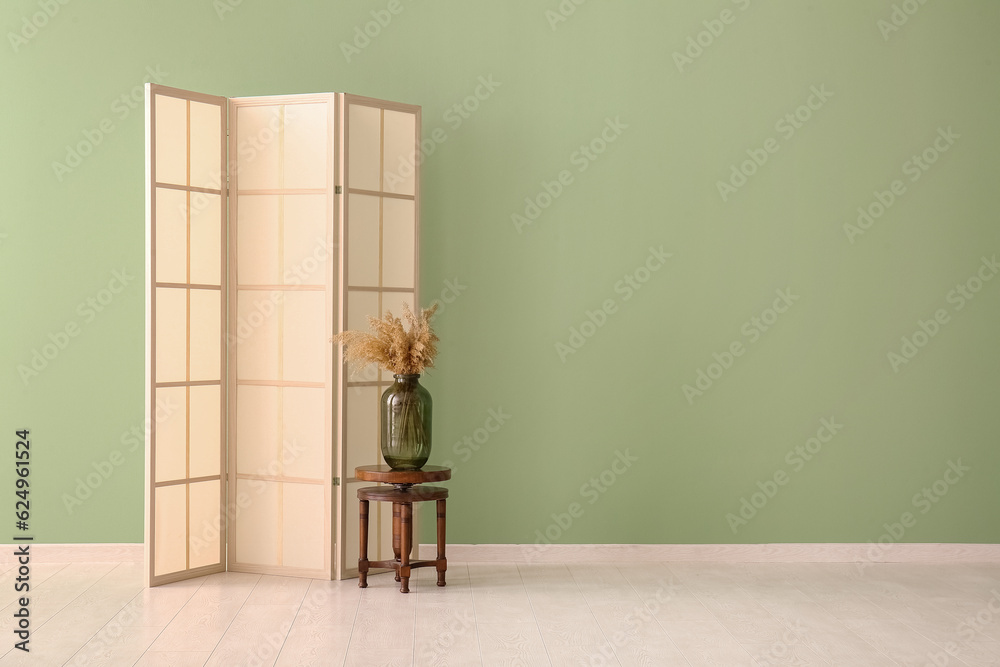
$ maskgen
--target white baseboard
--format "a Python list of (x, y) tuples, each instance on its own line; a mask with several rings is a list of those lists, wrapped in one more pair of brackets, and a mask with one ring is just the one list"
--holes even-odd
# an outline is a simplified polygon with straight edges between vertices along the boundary
[(140, 543), (88, 543), (66, 544), (49, 544), (29, 542), (21, 542), (7, 546), (0, 551), (0, 565), (8, 566), (16, 562), (15, 551), (20, 546), (29, 546), (30, 562), (35, 563), (113, 562), (142, 562), (144, 545)]
[[(868, 562), (877, 563), (910, 562), (949, 563), (1000, 562), (1000, 544), (912, 543), (896, 543), (885, 545), (870, 543), (853, 543), (801, 544), (778, 543), (772, 544), (647, 545), (641, 544), (521, 545), (499, 544), (448, 544), (446, 552), (449, 560), (455, 562), (619, 562), (632, 561), (713, 562), (842, 562), (847, 563)], [(143, 543), (36, 544), (28, 542), (31, 561), (36, 563), (95, 562), (143, 562)], [(9, 566), (17, 560), (14, 555), (17, 544), (0, 550), (0, 565)], [(420, 558), (434, 558), (436, 549), (435, 544), (419, 544)]]
[[(697, 545), (591, 544), (567, 545), (447, 544), (446, 552), (449, 561), (480, 562), (621, 562), (632, 561), (715, 562), (837, 562), (852, 563), (865, 562), (880, 563), (903, 562), (959, 563), (968, 562), (1000, 562), (1000, 544), (908, 543), (895, 543), (884, 545), (873, 543), (847, 543), (803, 544), (777, 543), (773, 544), (715, 544)], [(420, 544), (421, 558), (434, 557), (436, 548), (435, 544)]]

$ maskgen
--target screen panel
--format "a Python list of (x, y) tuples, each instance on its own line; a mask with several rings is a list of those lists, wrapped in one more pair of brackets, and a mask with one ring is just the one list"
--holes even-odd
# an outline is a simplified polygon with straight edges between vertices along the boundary
[(383, 113), (383, 140), (382, 175), (384, 191), (392, 193), (414, 196), (416, 192), (416, 169), (414, 168), (419, 148), (419, 140), (416, 150), (413, 142), (418, 133), (419, 114), (399, 110), (385, 109)]
[(219, 476), (223, 470), (221, 459), (213, 450), (217, 446), (216, 435), (222, 431), (222, 412), (215, 407), (221, 404), (221, 387), (214, 385), (202, 385), (186, 388), (189, 395), (189, 435), (190, 445), (189, 462), (191, 478), (214, 477)]
[(191, 217), (190, 234), (190, 281), (195, 284), (218, 284), (219, 278), (223, 270), (223, 257), (224, 253), (220, 231), (216, 222), (223, 219), (223, 198), (220, 194), (192, 193), (190, 208)]
[(288, 188), (311, 189), (326, 189), (330, 180), (328, 170), (328, 156), (332, 138), (331, 131), (334, 109), (327, 99), (321, 102), (284, 105), (282, 122), (283, 134), (281, 147), (283, 185)]
[(214, 190), (221, 190), (224, 171), (219, 162), (219, 147), (220, 139), (219, 130), (224, 121), (225, 107), (217, 104), (208, 104), (192, 100), (189, 104), (189, 130), (190, 134), (188, 167), (189, 171), (189, 185)]
[(157, 226), (156, 261), (158, 281), (166, 283), (184, 283), (187, 275), (187, 195), (184, 191), (167, 188), (156, 188), (156, 220)]
[[(388, 309), (396, 316), (402, 316), (401, 303), (417, 304), (418, 250), (420, 107), (349, 95), (343, 95), (344, 178), (341, 217), (341, 290), (346, 307), (341, 314), (340, 328), (368, 331), (367, 315), (382, 317)], [(339, 533), (345, 536), (339, 556), (338, 577), (357, 576), (357, 489), (366, 484), (355, 479), (355, 466), (382, 463), (378, 435), (378, 399), (392, 380), (392, 374), (372, 367), (361, 373), (339, 361), (339, 408), (341, 416), (338, 438), (338, 471), (345, 483), (341, 487)], [(373, 503), (370, 512), (370, 558), (391, 558), (391, 503)]]
[[(223, 244), (225, 225), (223, 214), (226, 127), (225, 99), (148, 83), (146, 90), (146, 262), (146, 407), (147, 419), (145, 581), (150, 586), (225, 570), (224, 486), (222, 480), (225, 445), (222, 415), (225, 405), (223, 313)], [(157, 414), (159, 405), (173, 406), (166, 416)]]
[(285, 387), (281, 389), (283, 394), (284, 418), (281, 425), (282, 429), (281, 438), (283, 443), (288, 443), (280, 452), (285, 473), (291, 477), (306, 478), (322, 480), (324, 467), (328, 462), (325, 452), (325, 447), (328, 442), (325, 431), (327, 404), (327, 394), (323, 388)]
[(188, 485), (188, 522), (191, 541), (189, 552), (189, 563), (191, 568), (213, 567), (219, 560), (219, 554), (225, 547), (219, 527), (223, 519), (215, 508), (215, 500), (224, 492), (222, 479), (214, 478)]
[(353, 287), (366, 287), (377, 288), (379, 284), (379, 274), (380, 266), (378, 261), (380, 238), (380, 215), (381, 197), (359, 194), (348, 194), (351, 217), (347, 225), (347, 240), (349, 249), (348, 266), (348, 284)]
[(177, 417), (163, 420), (156, 424), (156, 432), (157, 446), (154, 453), (155, 459), (155, 482), (163, 482), (181, 480), (185, 477), (187, 453), (187, 421), (185, 411), (176, 408), (187, 405), (187, 387), (164, 387), (156, 390), (156, 405), (175, 406), (171, 409), (180, 413)]
[(154, 525), (158, 538), (154, 546), (154, 576), (160, 577), (187, 569), (187, 501), (184, 485), (160, 486), (155, 489), (155, 518)]
[(320, 484), (288, 482), (283, 485), (283, 496), (281, 524), (283, 566), (292, 569), (308, 571), (322, 570), (326, 567), (328, 573), (327, 559), (331, 546), (326, 539), (328, 532), (324, 527), (330, 514), (330, 502), (329, 489)]
[(414, 200), (391, 198), (386, 198), (383, 203), (382, 286), (410, 289), (415, 288), (415, 262), (414, 247), (416, 216)]
[(333, 406), (335, 391), (332, 344), (338, 296), (335, 286), (334, 157), (335, 97), (331, 94), (231, 99), (230, 104), (231, 133), (237, 138), (230, 146), (232, 196), (230, 200), (230, 266), (229, 380), (235, 396), (230, 405), (229, 460), (231, 497), (241, 500), (240, 512), (233, 515), (228, 560), (230, 570), (329, 579), (332, 569)]
[[(153, 165), (156, 172), (156, 182), (184, 186), (187, 182), (187, 120), (188, 98), (181, 95), (166, 94), (166, 91), (160, 91), (164, 94), (156, 94), (153, 100), (153, 109), (157, 123), (153, 130), (156, 149)], [(149, 151), (146, 157), (150, 157)]]
[(381, 146), (381, 110), (374, 106), (347, 103), (347, 140), (348, 152), (353, 150), (354, 155), (350, 156), (346, 167), (347, 179), (355, 189), (374, 191), (380, 190), (381, 177), (380, 172)]

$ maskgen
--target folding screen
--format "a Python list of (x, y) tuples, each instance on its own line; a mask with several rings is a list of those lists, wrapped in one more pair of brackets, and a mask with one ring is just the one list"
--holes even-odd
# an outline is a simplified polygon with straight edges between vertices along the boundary
[[(373, 369), (361, 377), (349, 373), (330, 337), (342, 328), (367, 328), (366, 315), (398, 314), (402, 303), (416, 305), (419, 107), (341, 94), (238, 98), (228, 100), (150, 84), (147, 90), (147, 406), (147, 580), (151, 586), (224, 569), (319, 578), (356, 576), (357, 538), (355, 466), (379, 462), (377, 399), (392, 377)], [(391, 559), (391, 514), (387, 510), (372, 533), (371, 552)], [(182, 406), (158, 421), (155, 408), (163, 404)]]

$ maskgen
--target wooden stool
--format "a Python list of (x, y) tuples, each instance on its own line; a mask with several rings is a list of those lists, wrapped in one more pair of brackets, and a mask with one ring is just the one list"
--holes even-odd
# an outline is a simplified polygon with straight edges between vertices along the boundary
[[(450, 478), (451, 469), (439, 466), (425, 466), (423, 470), (409, 471), (395, 471), (384, 465), (376, 466), (361, 466), (356, 469), (356, 476), (359, 480), (386, 482), (394, 486), (366, 487), (358, 490), (360, 513), (359, 587), (367, 588), (367, 573), (371, 567), (395, 569), (395, 580), (401, 583), (400, 593), (409, 593), (410, 570), (421, 567), (435, 567), (437, 571), (437, 586), (444, 586), (447, 563), (445, 552), (446, 518), (446, 500), (448, 496), (448, 488), (418, 485), (425, 481), (443, 481)], [(437, 559), (411, 562), (410, 558), (413, 547), (412, 528), (412, 508), (413, 502), (437, 501)], [(393, 509), (392, 527), (394, 560), (368, 561), (369, 501), (391, 502)]]

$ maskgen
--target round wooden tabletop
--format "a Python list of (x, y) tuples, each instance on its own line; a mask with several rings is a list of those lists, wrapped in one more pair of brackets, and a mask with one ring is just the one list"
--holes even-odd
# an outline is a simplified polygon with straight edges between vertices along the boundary
[(427, 465), (418, 470), (394, 470), (386, 464), (358, 466), (356, 470), (356, 478), (361, 481), (378, 482), (393, 484), (419, 484), (449, 480), (451, 476), (451, 469), (443, 466)]

